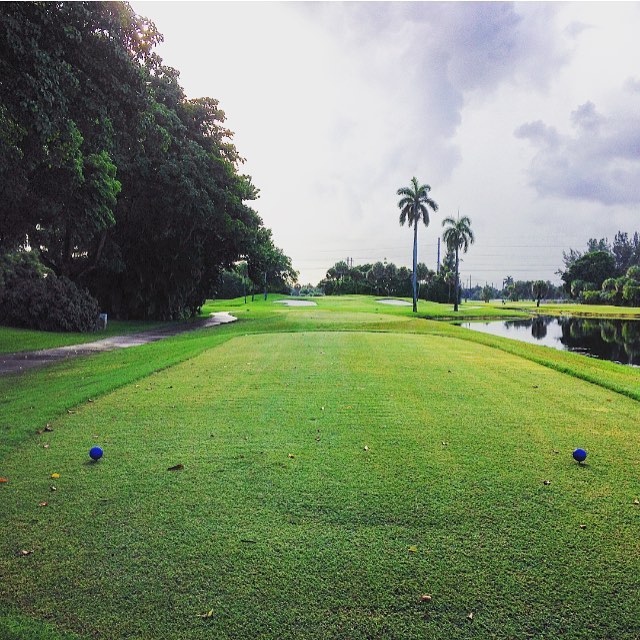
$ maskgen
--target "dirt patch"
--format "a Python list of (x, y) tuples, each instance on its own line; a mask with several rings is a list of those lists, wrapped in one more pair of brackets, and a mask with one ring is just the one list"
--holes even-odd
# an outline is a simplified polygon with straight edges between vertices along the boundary
[(186, 332), (202, 328), (214, 327), (223, 324), (233, 322), (238, 319), (226, 312), (214, 313), (209, 317), (188, 323), (178, 324), (125, 335), (111, 337), (83, 344), (27, 352), (0, 354), (0, 375), (22, 372), (31, 369), (40, 367), (69, 358), (94, 354), (117, 349), (133, 347), (157, 341)]

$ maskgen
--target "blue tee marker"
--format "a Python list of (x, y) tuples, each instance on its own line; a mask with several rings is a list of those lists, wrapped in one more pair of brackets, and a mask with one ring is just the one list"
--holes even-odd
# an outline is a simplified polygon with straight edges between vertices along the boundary
[(578, 448), (573, 451), (573, 457), (578, 463), (582, 463), (586, 458), (587, 457), (587, 453), (584, 449), (580, 448)]
[(89, 455), (92, 460), (95, 461), (99, 460), (103, 455), (103, 451), (100, 447), (96, 446), (89, 451)]

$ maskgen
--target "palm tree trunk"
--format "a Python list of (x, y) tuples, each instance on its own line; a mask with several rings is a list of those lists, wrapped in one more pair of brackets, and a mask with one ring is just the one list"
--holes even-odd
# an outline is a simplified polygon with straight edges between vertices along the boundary
[(456, 245), (456, 252), (455, 275), (456, 279), (455, 284), (455, 293), (454, 308), (454, 312), (458, 312), (459, 288), (459, 250)]
[(417, 233), (418, 223), (417, 218), (414, 222), (414, 232), (413, 255), (413, 270), (412, 277), (413, 299), (413, 313), (417, 313), (417, 246)]

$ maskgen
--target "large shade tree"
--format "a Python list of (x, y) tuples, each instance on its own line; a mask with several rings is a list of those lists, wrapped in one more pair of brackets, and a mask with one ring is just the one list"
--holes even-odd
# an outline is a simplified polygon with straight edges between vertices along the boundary
[(417, 313), (417, 231), (419, 222), (422, 221), (426, 227), (429, 225), (429, 208), (434, 212), (438, 212), (438, 206), (436, 202), (428, 196), (432, 186), (425, 184), (419, 184), (417, 177), (412, 177), (410, 186), (399, 188), (396, 195), (401, 196), (398, 206), (401, 210), (399, 221), (402, 226), (406, 223), (414, 229), (413, 252), (412, 286), (413, 294), (413, 312)]
[(263, 263), (260, 282), (292, 273), (290, 260), (275, 248), (258, 214), (247, 204), (259, 196), (249, 177), (239, 172), (243, 161), (232, 142), (232, 133), (224, 126), (225, 115), (214, 98), (188, 99), (179, 83), (179, 71), (164, 65), (152, 49), (162, 38), (150, 20), (137, 16), (126, 2), (4, 2), (0, 14), (0, 255), (32, 248), (49, 271), (89, 290), (104, 311), (121, 318), (181, 319), (196, 313), (219, 279), (239, 259)]
[(445, 218), (442, 222), (442, 226), (446, 227), (443, 233), (443, 240), (449, 249), (455, 251), (455, 288), (454, 311), (458, 312), (459, 290), (459, 253), (461, 249), (465, 253), (468, 251), (469, 245), (474, 243), (475, 239), (474, 235), (471, 229), (471, 220), (466, 216), (460, 217), (458, 215), (457, 219), (450, 217)]

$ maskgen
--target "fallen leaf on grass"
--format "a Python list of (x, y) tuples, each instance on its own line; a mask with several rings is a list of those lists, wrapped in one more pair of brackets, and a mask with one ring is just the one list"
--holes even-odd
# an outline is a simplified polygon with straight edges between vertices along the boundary
[(202, 614), (197, 614), (197, 617), (199, 617), (203, 619), (209, 619), (213, 617), (214, 616), (214, 612), (213, 609), (212, 609), (207, 612)]
[(0, 483), (8, 483), (9, 481), (9, 479), (4, 477), (0, 477)]
[(471, 612), (467, 615), (467, 619), (469, 620), (473, 620), (474, 616), (473, 612)]
[(183, 464), (177, 464), (173, 466), (168, 468), (167, 470), (172, 471), (176, 471), (185, 469)]
[(57, 488), (53, 485), (51, 485), (50, 488), (51, 491), (53, 492), (57, 490)]
[(551, 481), (550, 480), (546, 480), (542, 482), (544, 483), (543, 484), (547, 486), (551, 484)]
[(289, 459), (294, 459), (295, 457), (295, 455), (291, 453), (289, 453), (288, 456)]
[(34, 550), (29, 550), (23, 549), (19, 551), (18, 555), (21, 556), (25, 556), (30, 555), (34, 553)]
[(44, 428), (44, 432), (53, 432), (53, 429), (50, 423), (47, 423)]
[(413, 545), (408, 547), (408, 551), (412, 553), (416, 553), (418, 550), (417, 546)]
[(364, 447), (364, 451), (369, 451), (369, 448), (366, 444)]
[(42, 445), (43, 447), (43, 448), (47, 449), (50, 448), (50, 444), (47, 443)]
[(579, 528), (584, 530), (585, 528), (586, 530), (587, 526), (586, 524), (581, 524), (580, 523)]
[(635, 500), (634, 498), (633, 504), (636, 505), (640, 505), (640, 500), (636, 498)]
[(58, 473), (52, 473), (50, 477), (53, 479), (57, 479), (60, 478), (60, 474)]
[(425, 595), (421, 595), (420, 600), (422, 602), (431, 602), (432, 600), (432, 596), (428, 594), (423, 594)]
[(38, 504), (39, 507), (44, 507), (48, 506), (48, 502), (41, 502), (39, 503)]

